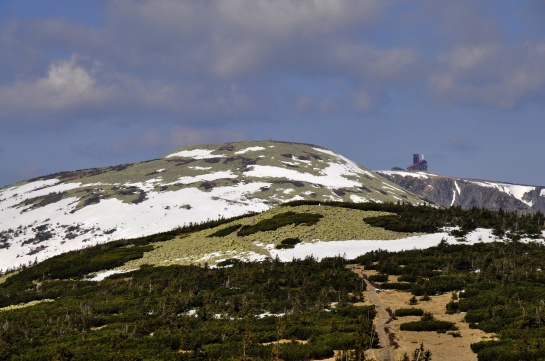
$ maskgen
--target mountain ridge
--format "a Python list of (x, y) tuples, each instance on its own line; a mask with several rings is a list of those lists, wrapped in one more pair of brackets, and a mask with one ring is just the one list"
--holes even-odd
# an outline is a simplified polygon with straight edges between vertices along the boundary
[(476, 207), (494, 210), (515, 211), (525, 213), (541, 212), (545, 214), (545, 186), (525, 185), (508, 182), (494, 181), (471, 178), (462, 178), (450, 176), (446, 176), (425, 172), (390, 171), (378, 170), (377, 172), (398, 185), (433, 202), (446, 207), (453, 206), (459, 206), (466, 209)]
[(0, 189), (0, 258), (4, 260), (0, 265), (4, 269), (45, 259), (59, 253), (113, 240), (138, 237), (167, 231), (187, 224), (263, 211), (282, 203), (295, 200), (339, 201), (354, 202), (394, 202), (401, 201), (414, 204), (426, 202), (421, 198), (398, 187), (381, 176), (341, 155), (321, 146), (299, 143), (268, 140), (198, 145), (181, 148), (161, 158), (147, 161), (107, 167), (57, 173), (36, 178)]

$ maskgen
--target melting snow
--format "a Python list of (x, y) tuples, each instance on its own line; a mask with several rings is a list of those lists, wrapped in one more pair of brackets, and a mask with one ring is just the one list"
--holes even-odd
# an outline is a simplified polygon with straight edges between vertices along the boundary
[(350, 197), (351, 200), (356, 203), (366, 203), (367, 201), (367, 199), (363, 197), (361, 197), (355, 194), (351, 194)]
[(225, 155), (220, 155), (210, 154), (216, 150), (202, 149), (196, 149), (194, 150), (186, 150), (170, 154), (165, 157), (166, 158), (177, 157), (183, 157), (197, 159), (205, 159), (210, 158), (225, 157)]
[(222, 171), (211, 173), (207, 173), (200, 175), (192, 177), (181, 177), (176, 181), (165, 185), (172, 185), (178, 183), (187, 184), (191, 184), (196, 182), (205, 181), (211, 181), (219, 179), (233, 178), (237, 178), (237, 175), (233, 174), (231, 170), (227, 171)]
[[(352, 171), (345, 166), (340, 164), (331, 163), (329, 166), (321, 171), (322, 176), (299, 172), (295, 170), (272, 166), (251, 165), (252, 170), (245, 173), (248, 177), (260, 177), (287, 178), (291, 180), (307, 182), (315, 184), (319, 184), (328, 187), (356, 187), (361, 184), (357, 181), (348, 179), (342, 176), (345, 175), (355, 175)], [(365, 171), (359, 170), (361, 172)]]
[(260, 146), (254, 146), (256, 147), (251, 147), (235, 152), (235, 154), (243, 154), (247, 152), (254, 151), (265, 150), (265, 148)]
[(343, 161), (345, 163), (344, 166), (347, 171), (351, 173), (356, 173), (365, 174), (373, 178), (377, 177), (372, 173), (363, 169), (358, 165), (349, 159), (345, 157), (335, 153), (329, 150), (318, 148), (312, 148), (315, 150), (332, 156)]
[(405, 177), (412, 177), (422, 179), (428, 179), (430, 175), (431, 176), (435, 176), (433, 175), (428, 173), (422, 172), (415, 172), (401, 171), (397, 171), (379, 170), (378, 173), (389, 175), (399, 175)]
[(534, 203), (531, 201), (527, 201), (523, 199), (524, 195), (529, 192), (536, 190), (536, 187), (510, 184), (502, 183), (491, 182), (487, 182), (471, 181), (471, 183), (484, 187), (495, 188), (502, 192), (514, 197), (524, 203), (531, 207)]
[(348, 259), (352, 259), (371, 251), (381, 250), (385, 250), (393, 252), (405, 250), (418, 249), (423, 249), (438, 245), (443, 238), (450, 244), (473, 244), (481, 242), (492, 242), (498, 240), (492, 235), (491, 230), (479, 228), (466, 236), (466, 242), (459, 243), (453, 236), (449, 236), (447, 232), (443, 232), (394, 240), (363, 240), (331, 241), (325, 242), (318, 240), (313, 243), (302, 243), (298, 244), (292, 249), (282, 249), (284, 250), (271, 249), (270, 253), (273, 258), (278, 256), (281, 261), (290, 261), (294, 259), (302, 259), (311, 256), (319, 260), (326, 257), (342, 256)]
[(265, 317), (281, 317), (285, 316), (285, 313), (273, 314), (267, 311), (261, 314), (255, 315), (255, 317), (261, 319)]
[[(117, 239), (138, 237), (166, 231), (191, 222), (199, 223), (211, 218), (232, 217), (251, 212), (262, 212), (270, 208), (259, 199), (252, 199), (247, 196), (272, 185), (266, 182), (258, 182), (224, 187), (215, 187), (209, 191), (189, 188), (168, 192), (148, 192), (145, 200), (139, 204), (129, 204), (114, 198), (101, 201), (73, 212), (78, 201), (75, 197), (63, 199), (57, 202), (21, 213), (21, 209), (5, 208), (1, 210), (0, 224), (5, 229), (31, 226), (11, 241), (11, 247), (0, 249), (0, 271), (31, 262), (44, 260), (58, 254)], [(31, 228), (42, 224), (48, 224), (53, 236), (47, 243), (47, 248), (35, 254), (38, 245), (21, 243), (31, 238)], [(72, 239), (67, 239), (67, 226), (78, 226), (81, 231)], [(54, 186), (56, 190), (69, 189), (79, 184), (67, 183)], [(62, 220), (62, 224), (54, 225), (48, 223), (49, 218), (55, 220)], [(25, 185), (26, 191), (38, 188), (38, 184)], [(17, 197), (29, 198), (36, 195), (31, 192)], [(3, 202), (20, 203), (21, 199), (9, 199)], [(0, 199), (7, 195), (5, 191), (0, 194)], [(190, 210), (179, 205), (191, 205)], [(115, 230), (107, 234), (100, 230)], [(37, 192), (47, 194), (50, 189)], [(157, 211), (168, 207), (168, 212)], [(7, 192), (17, 193), (19, 189)], [(56, 183), (48, 181), (49, 186)]]
[(90, 281), (101, 281), (110, 276), (116, 274), (121, 274), (131, 272), (136, 270), (137, 269), (133, 269), (129, 270), (113, 270), (103, 271), (96, 274), (95, 277), (91, 278)]

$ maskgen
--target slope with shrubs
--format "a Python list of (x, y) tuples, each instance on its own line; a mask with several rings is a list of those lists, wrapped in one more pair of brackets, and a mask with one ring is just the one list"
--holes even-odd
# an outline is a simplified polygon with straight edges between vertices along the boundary
[[(540, 360), (545, 358), (545, 346), (542, 341), (545, 334), (545, 276), (542, 271), (545, 264), (545, 247), (542, 242), (529, 242), (510, 241), (471, 245), (450, 245), (444, 242), (435, 247), (425, 250), (415, 250), (399, 252), (376, 251), (362, 256), (355, 260), (369, 269), (375, 269), (384, 274), (397, 275), (406, 280), (406, 290), (416, 296), (433, 295), (452, 292), (452, 300), (445, 305), (445, 313), (466, 312), (465, 321), (469, 323), (470, 328), (475, 328), (498, 335), (499, 340), (478, 342), (471, 346), (473, 351), (477, 353), (479, 361), (500, 360), (504, 361), (527, 360)], [(421, 321), (400, 324), (401, 330), (414, 331), (435, 330), (441, 333), (454, 328), (450, 325), (431, 319), (424, 314)], [(397, 310), (401, 315), (412, 314), (413, 310)], [(389, 286), (386, 282), (379, 285), (382, 289)]]
[[(333, 350), (365, 349), (377, 342), (372, 339), (374, 311), (373, 307), (353, 307), (352, 302), (361, 301), (361, 282), (356, 275), (345, 268), (345, 261), (337, 258), (320, 262), (310, 259), (287, 263), (271, 260), (261, 263), (234, 262), (231, 267), (211, 269), (206, 267), (186, 266), (155, 267), (145, 266), (131, 273), (114, 276), (98, 283), (75, 279), (42, 281), (40, 287), (29, 281), (18, 289), (2, 287), (3, 299), (19, 299), (18, 294), (33, 293), (35, 299), (55, 297), (54, 302), (42, 303), (22, 309), (1, 312), (2, 324), (0, 331), (0, 359), (29, 360), (71, 359), (76, 360), (107, 360), (128, 359), (165, 360), (230, 359), (244, 356), (256, 360), (278, 357), (285, 360), (319, 359), (333, 356)], [(28, 276), (32, 267), (18, 274)], [(283, 338), (294, 342), (278, 344)], [(83, 274), (74, 274), (79, 279)]]
[[(465, 320), (473, 327), (498, 334), (500, 340), (476, 343), (472, 347), (481, 360), (537, 360), (545, 357), (545, 347), (541, 341), (545, 335), (545, 276), (541, 270), (545, 267), (545, 247), (540, 243), (527, 243), (518, 241), (522, 236), (543, 232), (543, 215), (522, 216), (505, 212), (491, 213), (479, 210), (443, 209), (399, 204), (356, 204), (334, 203), (317, 205), (296, 203), (276, 208), (270, 213), (198, 225), (153, 236), (110, 243), (58, 256), (9, 275), (0, 286), (0, 308), (24, 303), (30, 307), (0, 311), (0, 359), (25, 360), (97, 360), (139, 359), (185, 360), (250, 358), (255, 360), (277, 358), (287, 360), (331, 358), (334, 350), (362, 350), (376, 344), (372, 323), (375, 313), (372, 307), (353, 307), (353, 303), (361, 301), (362, 282), (359, 278), (345, 267), (347, 260), (332, 258), (320, 261), (308, 259), (285, 263), (269, 259), (259, 263), (246, 263), (233, 259), (219, 263), (219, 268), (184, 266), (155, 267), (144, 263), (147, 256), (168, 245), (172, 246), (182, 241), (237, 239), (238, 225), (256, 225), (279, 214), (323, 214), (316, 224), (287, 224), (273, 230), (261, 230), (239, 241), (248, 243), (249, 238), (274, 240), (278, 246), (289, 237), (306, 241), (311, 232), (337, 219), (330, 215), (336, 214), (358, 223), (357, 227), (373, 232), (402, 236), (402, 232), (417, 231), (422, 232), (457, 226), (462, 231), (487, 226), (511, 238), (506, 242), (484, 243), (471, 246), (443, 242), (429, 249), (399, 252), (375, 251), (359, 257), (355, 261), (384, 275), (398, 275), (398, 284), (416, 296), (453, 292), (453, 299), (445, 307), (445, 312), (466, 312)], [(130, 264), (140, 261), (137, 271), (112, 276), (98, 283), (85, 280), (89, 273)], [(423, 319), (420, 324), (406, 327), (427, 328), (433, 320)], [(388, 287), (387, 278), (378, 276), (375, 281), (383, 288)], [(449, 325), (433, 325), (440, 332)], [(293, 340), (283, 344), (279, 340)]]

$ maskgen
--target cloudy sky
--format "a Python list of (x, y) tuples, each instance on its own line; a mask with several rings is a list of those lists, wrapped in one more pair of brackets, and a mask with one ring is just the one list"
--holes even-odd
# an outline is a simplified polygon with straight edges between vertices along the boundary
[(231, 141), (273, 139), (319, 144), (340, 153), (374, 170), (410, 165), (413, 152), (424, 153), (433, 173), (545, 186), (545, 0), (459, 0), (455, 1), (409, 0), (133, 0), (1, 0), (0, 5), (0, 186), (53, 172), (103, 166), (157, 158), (183, 146)]

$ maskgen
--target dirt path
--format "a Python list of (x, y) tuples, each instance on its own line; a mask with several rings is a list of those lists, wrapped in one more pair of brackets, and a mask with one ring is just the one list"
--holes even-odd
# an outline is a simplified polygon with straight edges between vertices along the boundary
[[(426, 349), (431, 350), (433, 360), (450, 361), (477, 361), (477, 355), (472, 352), (470, 345), (479, 341), (496, 339), (495, 334), (489, 334), (477, 329), (470, 329), (469, 324), (464, 321), (464, 314), (445, 314), (445, 306), (451, 299), (451, 292), (440, 295), (433, 295), (429, 301), (419, 301), (416, 307), (433, 314), (436, 319), (455, 323), (459, 329), (457, 333), (462, 337), (454, 337), (448, 333), (440, 334), (436, 332), (422, 332), (400, 331), (400, 324), (413, 321), (418, 321), (421, 317), (413, 316), (407, 316), (395, 321), (391, 320), (387, 308), (393, 310), (410, 307), (409, 302), (412, 295), (406, 292), (391, 290), (380, 292), (367, 282), (367, 289), (364, 293), (365, 300), (363, 304), (374, 304), (378, 313), (374, 321), (379, 338), (381, 349), (368, 349), (365, 354), (379, 361), (383, 360), (398, 361), (404, 353), (410, 354), (423, 342)], [(374, 270), (366, 270), (360, 265), (350, 265), (348, 268), (365, 279), (364, 275), (370, 276), (378, 273)], [(390, 276), (389, 281), (393, 282), (397, 281), (397, 276)]]
[(379, 338), (379, 342), (381, 347), (380, 352), (380, 356), (382, 357), (382, 361), (392, 361), (397, 360), (395, 357), (395, 345), (391, 342), (396, 339), (392, 329), (390, 329), (392, 319), (390, 314), (387, 310), (386, 307), (380, 298), (377, 293), (377, 289), (367, 280), (367, 276), (362, 267), (355, 265), (350, 265), (349, 268), (361, 277), (363, 277), (367, 285), (367, 291), (368, 301), (375, 305), (377, 313), (374, 322), (377, 332)]

